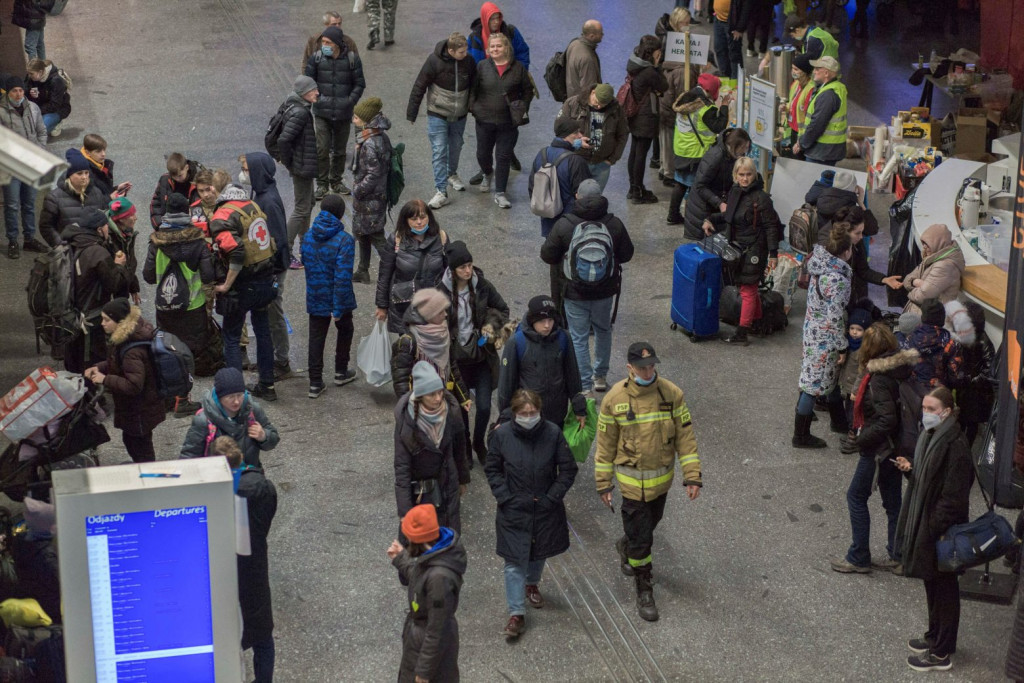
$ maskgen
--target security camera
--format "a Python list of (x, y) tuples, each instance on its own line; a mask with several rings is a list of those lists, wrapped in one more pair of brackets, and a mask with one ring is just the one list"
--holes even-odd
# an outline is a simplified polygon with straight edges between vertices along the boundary
[(53, 188), (57, 180), (68, 166), (66, 161), (27, 139), (0, 125), (0, 185), (8, 185), (12, 176), (35, 189)]

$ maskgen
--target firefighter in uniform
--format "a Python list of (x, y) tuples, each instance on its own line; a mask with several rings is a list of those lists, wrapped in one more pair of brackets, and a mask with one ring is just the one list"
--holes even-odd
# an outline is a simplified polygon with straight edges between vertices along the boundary
[(652, 583), (652, 555), (653, 533), (663, 515), (667, 494), (674, 478), (674, 459), (678, 456), (688, 497), (692, 501), (698, 497), (702, 486), (701, 469), (690, 414), (681, 389), (671, 382), (658, 376), (655, 366), (659, 361), (652, 346), (645, 342), (636, 342), (629, 347), (627, 357), (629, 378), (614, 385), (605, 395), (598, 420), (595, 472), (597, 491), (605, 505), (612, 509), (612, 491), (617, 480), (622, 497), (622, 516), (624, 535), (616, 544), (623, 574), (635, 577), (639, 615), (647, 621), (656, 621), (659, 615), (654, 601)]

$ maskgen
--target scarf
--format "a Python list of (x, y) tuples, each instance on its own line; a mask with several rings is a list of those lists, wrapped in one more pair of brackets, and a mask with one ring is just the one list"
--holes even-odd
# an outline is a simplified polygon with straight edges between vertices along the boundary
[(442, 379), (447, 381), (449, 374), (450, 354), (449, 350), (450, 340), (450, 333), (446, 322), (434, 324), (428, 323), (410, 326), (411, 332), (417, 344), (417, 360), (425, 360), (433, 365)]
[(854, 409), (853, 413), (854, 417), (853, 426), (854, 430), (860, 430), (864, 425), (863, 402), (866, 395), (869, 382), (871, 377), (870, 373), (866, 373), (861, 382), (857, 390), (854, 403)]
[(420, 401), (410, 400), (408, 406), (410, 416), (414, 417), (419, 428), (431, 441), (435, 447), (439, 447), (444, 432), (448, 410), (447, 400), (442, 400), (440, 406), (434, 411), (428, 410)]
[(848, 344), (848, 348), (849, 352), (857, 351), (860, 347), (863, 339), (863, 337), (855, 339), (848, 334), (847, 336)]
[(98, 170), (105, 173), (105, 165), (101, 162), (97, 162), (86, 150), (84, 146), (80, 148), (80, 151), (85, 158)]

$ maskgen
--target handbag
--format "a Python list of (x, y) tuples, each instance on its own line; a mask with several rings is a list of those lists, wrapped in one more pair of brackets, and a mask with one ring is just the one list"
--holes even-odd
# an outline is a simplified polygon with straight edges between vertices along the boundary
[(526, 125), (530, 123), (529, 112), (528, 106), (526, 102), (520, 99), (510, 100), (507, 95), (505, 97), (510, 113), (514, 125), (518, 127)]
[(563, 434), (576, 462), (581, 463), (587, 459), (597, 432), (598, 412), (596, 401), (592, 399), (587, 399), (587, 411), (586, 420), (582, 428), (579, 424), (578, 420), (570, 407), (565, 418), (563, 428)]
[(430, 479), (426, 480), (412, 481), (412, 494), (416, 505), (425, 504), (430, 504), (437, 508), (441, 508), (441, 495), (439, 483), (437, 479)]
[(716, 255), (720, 257), (725, 265), (730, 266), (736, 264), (740, 259), (742, 255), (739, 249), (732, 245), (724, 234), (716, 233), (704, 238), (703, 245), (704, 250)]

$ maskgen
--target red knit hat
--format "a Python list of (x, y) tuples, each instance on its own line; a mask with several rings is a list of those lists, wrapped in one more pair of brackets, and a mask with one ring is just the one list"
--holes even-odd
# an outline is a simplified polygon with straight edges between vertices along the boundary
[(440, 535), (438, 522), (435, 507), (431, 504), (421, 504), (412, 508), (401, 521), (401, 531), (411, 543), (423, 543), (437, 540)]
[(721, 83), (720, 78), (710, 73), (702, 73), (698, 78), (698, 85), (705, 90), (712, 100), (717, 100)]

